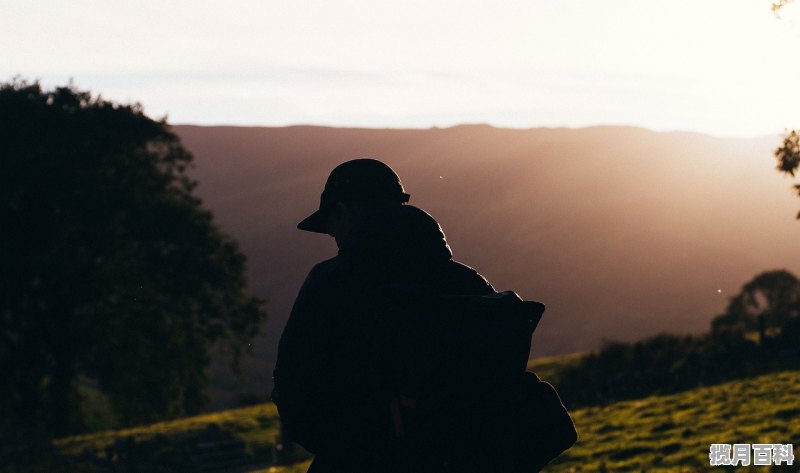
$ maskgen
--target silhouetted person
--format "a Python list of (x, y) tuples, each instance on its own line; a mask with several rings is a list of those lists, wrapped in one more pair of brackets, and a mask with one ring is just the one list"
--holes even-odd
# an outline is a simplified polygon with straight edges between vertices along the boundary
[(393, 330), (386, 312), (386, 288), (399, 286), (444, 294), (491, 294), (493, 287), (476, 271), (454, 260), (439, 224), (426, 212), (407, 204), (409, 198), (395, 172), (385, 164), (369, 158), (344, 162), (331, 172), (321, 197), (319, 209), (299, 224), (298, 229), (332, 235), (339, 249), (337, 256), (318, 264), (311, 270), (298, 295), (280, 341), (274, 377), (275, 389), (273, 395), (288, 435), (317, 456), (309, 471), (315, 473), (338, 472), (382, 472), (405, 471), (397, 446), (397, 420), (392, 413), (393, 392), (391, 340)]

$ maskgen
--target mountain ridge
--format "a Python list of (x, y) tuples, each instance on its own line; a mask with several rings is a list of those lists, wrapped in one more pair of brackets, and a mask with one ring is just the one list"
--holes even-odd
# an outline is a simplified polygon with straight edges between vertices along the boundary
[(504, 129), (479, 124), (436, 129), (388, 129), (339, 128), (303, 125), (288, 127), (235, 127), (173, 126), (196, 160), (191, 176), (200, 182), (196, 190), (224, 231), (235, 237), (248, 257), (250, 288), (258, 295), (270, 299), (266, 333), (255, 345), (258, 358), (242, 383), (229, 379), (223, 385), (268, 389), (277, 340), (299, 285), (314, 263), (333, 256), (337, 250), (329, 237), (297, 231), (294, 225), (318, 206), (319, 194), (332, 167), (346, 160), (368, 155), (384, 161), (397, 170), (412, 198), (410, 202), (430, 212), (441, 223), (457, 259), (479, 270), (499, 289), (514, 289), (524, 297), (544, 301), (549, 308), (534, 339), (534, 354), (547, 355), (594, 349), (604, 339), (634, 340), (663, 331), (694, 333), (706, 330), (710, 319), (724, 308), (727, 298), (756, 273), (781, 266), (798, 273), (800, 250), (794, 243), (800, 228), (794, 218), (798, 205), (789, 183), (776, 170), (772, 152), (779, 138), (729, 139), (688, 132), (659, 132), (633, 127), (602, 126), (576, 129), (562, 128)]

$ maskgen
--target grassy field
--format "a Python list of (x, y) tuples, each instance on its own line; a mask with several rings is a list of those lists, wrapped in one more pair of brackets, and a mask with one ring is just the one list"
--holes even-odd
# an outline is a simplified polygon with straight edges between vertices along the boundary
[(108, 458), (108, 452), (116, 443), (129, 442), (145, 446), (150, 444), (162, 449), (185, 450), (192, 448), (209, 428), (232, 439), (238, 439), (244, 442), (246, 455), (256, 461), (263, 461), (272, 457), (272, 450), (279, 433), (279, 419), (275, 404), (267, 403), (256, 406), (235, 409), (121, 430), (115, 430), (64, 438), (55, 441), (54, 444), (60, 452), (71, 457), (85, 457), (89, 455), (99, 458)]
[(573, 353), (573, 354), (536, 358), (528, 361), (527, 369), (534, 372), (543, 380), (555, 385), (557, 385), (561, 374), (565, 369), (577, 363), (584, 355), (584, 353)]
[[(708, 450), (711, 443), (794, 443), (797, 450), (800, 442), (800, 372), (786, 371), (664, 396), (658, 396), (577, 410), (572, 413), (580, 436), (579, 442), (545, 470), (550, 473), (561, 472), (641, 471), (659, 472), (730, 471), (708, 466)], [(99, 455), (120, 438), (130, 437), (142, 441), (158, 437), (175, 438), (195, 434), (212, 424), (246, 442), (248, 451), (265, 453), (270, 450), (278, 434), (277, 415), (274, 405), (265, 404), (258, 406), (232, 410), (130, 429), (67, 438), (56, 441), (56, 446), (67, 455), (78, 455), (88, 450)], [(557, 376), (558, 366), (575, 361), (577, 355), (534, 360), (530, 367), (547, 380)], [(750, 467), (741, 471), (800, 471), (800, 451), (796, 451), (799, 460), (790, 468)], [(308, 461), (287, 467), (269, 468), (270, 472), (301, 473), (307, 469)]]
[[(710, 469), (708, 461), (709, 446), (713, 443), (794, 443), (797, 450), (800, 440), (800, 372), (788, 371), (696, 389), (668, 396), (656, 396), (599, 407), (586, 408), (572, 412), (580, 437), (576, 445), (546, 469), (550, 472), (640, 471), (663, 472), (724, 471), (723, 468)], [(793, 467), (784, 471), (800, 472), (800, 451), (796, 451), (798, 459)], [(769, 467), (752, 467), (741, 470), (771, 471)]]

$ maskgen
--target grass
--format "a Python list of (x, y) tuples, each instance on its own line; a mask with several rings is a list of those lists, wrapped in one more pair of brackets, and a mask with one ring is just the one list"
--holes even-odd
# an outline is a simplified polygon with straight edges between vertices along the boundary
[(310, 466), (311, 460), (307, 460), (292, 465), (282, 466), (275, 466), (269, 467), (265, 469), (261, 469), (253, 470), (246, 473), (306, 473)]
[[(146, 441), (161, 436), (171, 439), (189, 436), (204, 430), (213, 423), (222, 430), (246, 442), (249, 451), (267, 451), (271, 449), (278, 435), (278, 416), (276, 408), (272, 402), (255, 406), (234, 409), (120, 430), (111, 430), (95, 433), (64, 438), (55, 441), (54, 445), (64, 454), (74, 456), (87, 452), (99, 456), (103, 455), (106, 449), (120, 439), (131, 437), (136, 442)], [(568, 355), (534, 359), (528, 364), (528, 368), (534, 370), (545, 380), (553, 380), (563, 368), (575, 362), (580, 358), (580, 354)]]
[[(579, 433), (579, 442), (547, 468), (547, 473), (564, 472), (630, 471), (665, 472), (709, 471), (708, 454), (711, 443), (791, 443), (800, 440), (800, 371), (785, 371), (664, 396), (658, 396), (577, 410), (572, 413)], [(800, 471), (796, 463), (789, 471)], [(759, 471), (771, 471), (766, 467), (760, 467)]]
[[(709, 446), (713, 443), (794, 443), (800, 438), (800, 371), (786, 371), (663, 396), (653, 396), (637, 400), (620, 402), (606, 406), (581, 409), (572, 412), (580, 437), (579, 442), (545, 469), (546, 473), (644, 472), (655, 473), (678, 472), (729, 471), (722, 468), (710, 468), (708, 461)], [(800, 471), (797, 460), (793, 467), (755, 467), (741, 468), (736, 471)], [(309, 465), (305, 462), (285, 469), (272, 470), (281, 473), (304, 473)], [(799, 446), (795, 443), (795, 455), (800, 458)], [(532, 364), (555, 362), (537, 360)]]
[[(545, 469), (547, 473), (611, 472), (664, 472), (731, 471), (709, 468), (708, 451), (711, 443), (791, 443), (800, 440), (800, 371), (786, 371), (699, 388), (671, 395), (657, 396), (572, 411), (580, 437), (578, 443)], [(269, 403), (256, 406), (231, 410), (128, 429), (65, 438), (55, 441), (56, 447), (65, 454), (76, 456), (87, 451), (102, 455), (103, 450), (119, 439), (129, 437), (141, 441), (158, 437), (175, 438), (195, 434), (213, 424), (245, 442), (249, 451), (269, 452), (278, 434), (278, 419), (275, 405)], [(579, 359), (579, 354), (533, 360), (528, 366), (546, 380), (556, 380), (559, 370)], [(294, 465), (258, 470), (273, 473), (304, 473), (310, 464), (307, 460)], [(759, 467), (757, 471), (779, 471), (768, 467)], [(795, 453), (800, 459), (800, 446), (795, 445)], [(796, 465), (784, 471), (800, 471)]]
[(585, 353), (573, 353), (573, 354), (543, 357), (532, 359), (528, 361), (527, 369), (534, 372), (543, 380), (555, 385), (557, 385), (561, 374), (565, 369), (578, 363)]
[(100, 456), (104, 454), (105, 450), (119, 439), (131, 438), (138, 443), (160, 437), (172, 440), (197, 434), (212, 425), (227, 433), (246, 442), (248, 452), (270, 452), (278, 435), (279, 429), (277, 408), (271, 402), (260, 405), (195, 416), (143, 426), (119, 430), (115, 430), (64, 438), (54, 441), (54, 445), (64, 454), (74, 456), (87, 452)]

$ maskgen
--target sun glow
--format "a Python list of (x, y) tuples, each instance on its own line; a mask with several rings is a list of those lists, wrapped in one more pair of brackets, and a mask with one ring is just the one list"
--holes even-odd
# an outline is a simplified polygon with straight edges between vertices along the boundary
[(774, 85), (800, 82), (800, 62), (792, 60), (800, 31), (800, 0), (780, 8), (781, 21), (770, 11), (771, 0), (676, 0), (672, 2), (637, 2), (617, 0), (602, 2), (536, 2), (516, 0), (444, 2), (344, 0), (340, 3), (305, 0), (296, 3), (238, 0), (203, 9), (190, 0), (167, 2), (156, 11), (137, 3), (108, 5), (89, 0), (53, 4), (46, 15), (29, 3), (0, 0), (0, 42), (20, 47), (0, 49), (0, 79), (20, 74), (56, 86), (73, 79), (79, 85), (120, 101), (141, 101), (154, 116), (168, 114), (172, 123), (264, 125), (310, 124), (379, 127), (426, 127), (478, 122), (513, 127), (627, 124), (659, 130), (691, 130), (725, 136), (755, 136), (800, 126), (800, 97)]

